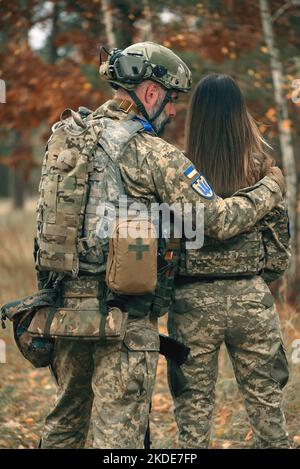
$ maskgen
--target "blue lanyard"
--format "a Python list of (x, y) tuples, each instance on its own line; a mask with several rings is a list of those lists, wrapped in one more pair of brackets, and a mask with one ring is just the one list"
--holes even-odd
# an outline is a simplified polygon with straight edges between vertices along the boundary
[(154, 132), (154, 130), (151, 124), (147, 121), (139, 117), (136, 116), (135, 115), (134, 120), (138, 120), (143, 126), (145, 131), (150, 132), (150, 133)]

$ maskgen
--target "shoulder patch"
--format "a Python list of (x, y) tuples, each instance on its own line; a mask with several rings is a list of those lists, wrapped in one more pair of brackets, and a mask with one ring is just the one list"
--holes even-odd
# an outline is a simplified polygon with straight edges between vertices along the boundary
[(184, 172), (185, 176), (189, 179), (192, 180), (191, 186), (195, 192), (196, 192), (201, 196), (208, 199), (213, 199), (215, 195), (213, 190), (202, 173), (200, 173), (195, 169), (193, 165), (190, 165)]
[(211, 187), (208, 183), (205, 177), (200, 173), (196, 179), (192, 182), (191, 187), (200, 195), (205, 198), (209, 199), (213, 199), (215, 195), (213, 190)]

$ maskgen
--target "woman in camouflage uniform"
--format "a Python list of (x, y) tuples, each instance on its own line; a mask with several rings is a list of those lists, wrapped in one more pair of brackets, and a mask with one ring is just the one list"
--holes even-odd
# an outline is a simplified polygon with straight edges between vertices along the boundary
[[(174, 401), (175, 416), (179, 429), (179, 447), (192, 448), (206, 448), (209, 442), (220, 346), (224, 341), (232, 362), (237, 383), (244, 398), (247, 412), (255, 437), (255, 447), (289, 448), (289, 444), (282, 407), (282, 390), (288, 379), (288, 370), (279, 322), (273, 298), (267, 284), (282, 275), (288, 264), (289, 250), (288, 218), (285, 206), (278, 206), (250, 231), (221, 242), (205, 236), (203, 248), (196, 250), (183, 249), (181, 264), (176, 284), (176, 292), (173, 310), (169, 320), (169, 334), (185, 343), (191, 350), (188, 360), (182, 367), (180, 385), (178, 379), (178, 371), (169, 363), (169, 382)], [(262, 177), (272, 162), (265, 149), (266, 144), (247, 109), (239, 87), (229, 76), (211, 74), (201, 80), (197, 85), (191, 100), (186, 129), (186, 152), (198, 171), (202, 171), (218, 195), (224, 198), (245, 191)]]

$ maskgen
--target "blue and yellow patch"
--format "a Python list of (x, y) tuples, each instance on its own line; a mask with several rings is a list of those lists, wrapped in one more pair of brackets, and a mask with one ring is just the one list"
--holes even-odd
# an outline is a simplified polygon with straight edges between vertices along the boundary
[(190, 179), (194, 178), (194, 176), (199, 176), (199, 174), (195, 168), (192, 165), (188, 167), (184, 172), (185, 175)]
[(193, 165), (190, 165), (184, 172), (185, 176), (189, 178), (189, 179), (193, 179), (191, 186), (195, 192), (196, 192), (201, 196), (208, 199), (213, 199), (215, 195), (213, 190), (210, 186), (203, 174), (197, 172)]

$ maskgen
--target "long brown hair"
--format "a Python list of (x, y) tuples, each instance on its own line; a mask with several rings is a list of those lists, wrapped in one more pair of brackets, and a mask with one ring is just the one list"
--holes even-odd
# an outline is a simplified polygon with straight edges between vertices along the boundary
[(273, 163), (266, 151), (267, 144), (262, 137), (255, 121), (248, 111), (241, 90), (233, 79), (228, 75), (210, 74), (198, 82), (191, 98), (186, 123), (186, 153), (197, 169), (205, 175), (217, 194), (223, 197), (228, 197), (238, 190), (256, 183), (260, 178), (264, 176), (267, 169)]

